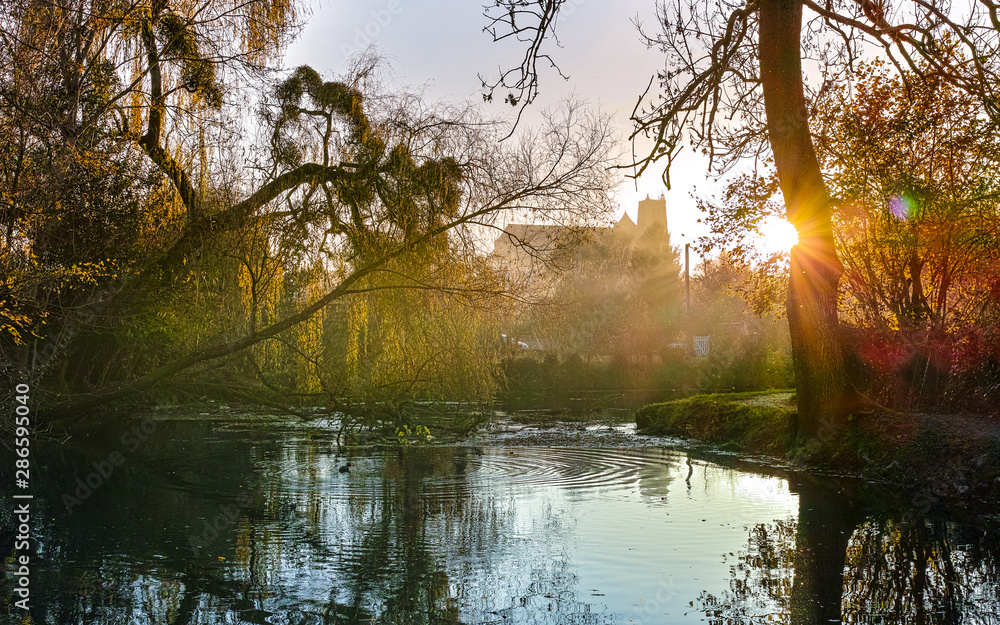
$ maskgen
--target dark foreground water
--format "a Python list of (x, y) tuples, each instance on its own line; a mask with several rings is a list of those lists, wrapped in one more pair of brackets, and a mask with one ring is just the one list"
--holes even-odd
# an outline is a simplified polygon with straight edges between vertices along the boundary
[[(251, 427), (183, 420), (156, 420), (133, 432), (127, 424), (61, 445), (35, 445), (33, 453), (29, 613), (15, 606), (13, 501), (7, 493), (0, 507), (6, 565), (0, 622), (132, 624), (527, 623), (565, 624), (754, 623), (820, 623), (839, 618), (852, 623), (1000, 623), (1000, 522), (991, 509), (954, 509), (928, 493), (895, 494), (883, 487), (791, 474), (658, 448), (421, 447), (337, 457), (327, 433), (313, 427)], [(6, 465), (0, 472), (5, 484), (13, 481)]]

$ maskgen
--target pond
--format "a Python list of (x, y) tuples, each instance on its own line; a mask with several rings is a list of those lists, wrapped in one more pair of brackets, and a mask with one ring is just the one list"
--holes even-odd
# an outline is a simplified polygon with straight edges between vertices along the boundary
[[(1000, 604), (1000, 521), (994, 511), (948, 507), (924, 497), (847, 479), (825, 478), (659, 446), (637, 447), (419, 446), (338, 456), (327, 429), (161, 418), (116, 426), (60, 445), (39, 443), (32, 449), (38, 472), (33, 475), (30, 622), (61, 624), (330, 623), (437, 624), (816, 623), (839, 618), (852, 623), (996, 623)], [(25, 622), (26, 613), (13, 605), (15, 577), (6, 575), (2, 599), (9, 622)], [(13, 553), (12, 502), (3, 502), (4, 554)]]

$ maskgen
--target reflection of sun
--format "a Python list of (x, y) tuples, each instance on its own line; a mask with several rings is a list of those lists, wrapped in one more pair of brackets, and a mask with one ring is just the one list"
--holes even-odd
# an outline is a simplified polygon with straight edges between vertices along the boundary
[(793, 225), (786, 220), (776, 217), (768, 217), (758, 225), (758, 235), (755, 241), (755, 247), (760, 251), (766, 254), (771, 254), (787, 252), (798, 243), (798, 233)]

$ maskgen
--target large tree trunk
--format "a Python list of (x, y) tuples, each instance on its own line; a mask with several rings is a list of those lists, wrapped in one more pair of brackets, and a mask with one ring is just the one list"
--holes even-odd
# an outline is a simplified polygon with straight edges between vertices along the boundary
[(796, 0), (760, 0), (759, 54), (769, 138), (789, 220), (799, 231), (799, 244), (792, 249), (787, 309), (797, 390), (799, 435), (825, 441), (842, 425), (849, 409), (847, 380), (838, 329), (837, 292), (843, 269), (835, 249), (830, 214), (830, 200), (809, 133), (801, 63), (802, 4)]

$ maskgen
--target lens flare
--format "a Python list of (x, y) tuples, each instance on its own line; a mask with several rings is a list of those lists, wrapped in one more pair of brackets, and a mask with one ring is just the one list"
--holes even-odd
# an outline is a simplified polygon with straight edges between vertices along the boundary
[(907, 194), (893, 194), (888, 201), (888, 205), (890, 212), (897, 220), (905, 222), (912, 220), (915, 216), (917, 207), (917, 203), (915, 199)]

